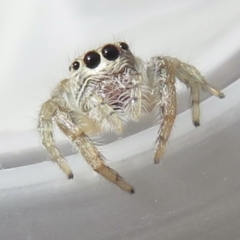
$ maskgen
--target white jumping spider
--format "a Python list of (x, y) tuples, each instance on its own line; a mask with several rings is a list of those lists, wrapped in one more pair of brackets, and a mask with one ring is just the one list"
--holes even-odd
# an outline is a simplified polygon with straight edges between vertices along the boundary
[(175, 84), (176, 78), (185, 84), (190, 88), (190, 92), (192, 108), (192, 121), (195, 126), (199, 126), (200, 109), (199, 107), (201, 90), (206, 91), (223, 99), (224, 95), (220, 90), (208, 83), (196, 68), (177, 59), (167, 56), (163, 56), (153, 57), (146, 63), (132, 54), (127, 44), (123, 42), (118, 42), (111, 44), (107, 44), (95, 50), (88, 52), (82, 56), (76, 58), (69, 68), (70, 72), (69, 78), (61, 81), (53, 91), (50, 99), (42, 105), (39, 116), (39, 120), (38, 129), (40, 133), (43, 144), (50, 154), (52, 160), (57, 163), (69, 179), (73, 178), (73, 174), (68, 164), (59, 151), (53, 137), (53, 122), (55, 122), (60, 129), (77, 147), (85, 159), (92, 168), (104, 177), (124, 190), (130, 193), (134, 193), (134, 188), (130, 185), (116, 172), (105, 164), (104, 158), (93, 143), (89, 138), (90, 135), (102, 132), (114, 132), (118, 134), (122, 133), (123, 127), (131, 120), (136, 121), (155, 108), (159, 109), (161, 120), (160, 128), (157, 134), (156, 147), (154, 158), (155, 163), (158, 163), (164, 152), (176, 115), (176, 91)]

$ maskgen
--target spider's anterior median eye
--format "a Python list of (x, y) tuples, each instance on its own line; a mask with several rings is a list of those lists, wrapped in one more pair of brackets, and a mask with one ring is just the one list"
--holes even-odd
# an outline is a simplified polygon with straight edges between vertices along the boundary
[(80, 63), (78, 61), (74, 61), (70, 67), (69, 68), (70, 71), (72, 67), (74, 70), (78, 70), (80, 66)]
[(104, 46), (102, 50), (102, 53), (104, 57), (108, 60), (112, 61), (116, 60), (119, 56), (120, 52), (119, 54), (119, 51), (116, 46), (112, 45), (113, 44), (109, 44), (105, 46)]
[(124, 43), (126, 42), (122, 42), (121, 41), (120, 46), (123, 50), (128, 50), (129, 48), (128, 44)]
[(87, 53), (84, 57), (84, 63), (85, 63), (87, 67), (92, 69), (97, 67), (99, 65), (101, 58), (100, 60), (100, 56), (97, 52), (93, 51), (91, 51)]

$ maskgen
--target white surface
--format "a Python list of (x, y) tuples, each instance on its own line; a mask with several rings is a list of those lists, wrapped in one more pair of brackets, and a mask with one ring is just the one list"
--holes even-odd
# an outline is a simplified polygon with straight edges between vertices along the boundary
[[(0, 86), (0, 108), (1, 112), (0, 129), (0, 162), (4, 168), (0, 172), (0, 239), (97, 239), (101, 240), (120, 239), (156, 239), (199, 240), (240, 239), (240, 163), (239, 159), (240, 127), (240, 67), (240, 2), (222, 0), (214, 1), (191, 0), (152, 1), (92, 1), (26, 1), (0, 2), (1, 23), (0, 54), (1, 71)], [(156, 126), (100, 148), (112, 167), (136, 188), (136, 194), (130, 196), (92, 172), (79, 155), (72, 155), (72, 149), (63, 144), (63, 149), (75, 174), (74, 181), (68, 181), (56, 165), (51, 162), (43, 162), (46, 158), (35, 130), (39, 105), (48, 98), (51, 90), (59, 80), (67, 76), (67, 69), (72, 59), (78, 54), (115, 38), (126, 40), (137, 55), (144, 58), (160, 54), (176, 56), (197, 66), (207, 76), (209, 81), (220, 87), (225, 87), (226, 99), (209, 98), (202, 103), (202, 126), (196, 130), (192, 125), (189, 111), (185, 111), (188, 107), (188, 96), (186, 90), (182, 88), (179, 106), (179, 115), (165, 156), (159, 165), (153, 165), (152, 149), (156, 134)], [(134, 129), (132, 124), (127, 131), (133, 133), (152, 125), (152, 119), (147, 118), (140, 123), (141, 127)]]
[[(122, 173), (125, 178), (135, 186), (136, 192), (132, 197), (96, 175), (93, 179), (90, 171), (85, 166), (80, 170), (78, 158), (74, 156), (68, 158), (77, 175), (74, 181), (67, 181), (60, 171), (51, 167), (51, 163), (36, 164), (14, 169), (4, 170), (0, 179), (6, 188), (2, 187), (0, 194), (1, 215), (0, 222), (0, 230), (2, 239), (149, 239), (193, 239), (210, 240), (229, 239), (235, 240), (240, 238), (240, 193), (239, 174), (240, 168), (239, 153), (240, 132), (239, 125), (240, 113), (239, 94), (235, 94), (240, 86), (240, 80), (224, 91), (229, 95), (222, 103), (222, 107), (218, 106), (218, 99), (211, 98), (203, 103), (204, 113), (210, 116), (209, 121), (204, 121), (204, 125), (196, 130), (188, 124), (190, 112), (184, 112), (178, 118), (175, 128), (175, 137), (169, 145), (167, 153), (162, 163), (157, 166), (152, 163), (152, 151), (147, 151), (130, 159), (110, 165)], [(120, 153), (123, 149), (129, 157), (130, 151), (128, 139), (123, 139), (123, 145), (116, 143), (111, 145), (109, 156), (117, 156), (116, 147)], [(140, 134), (147, 142), (152, 136), (152, 129)], [(139, 135), (130, 140), (137, 145), (139, 141)]]

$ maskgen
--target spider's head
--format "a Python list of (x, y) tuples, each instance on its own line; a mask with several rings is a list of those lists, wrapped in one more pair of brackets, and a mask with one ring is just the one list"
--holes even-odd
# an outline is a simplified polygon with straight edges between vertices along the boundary
[[(71, 75), (70, 79), (72, 87), (72, 91), (75, 96), (76, 102), (78, 106), (94, 95), (94, 96), (102, 101), (106, 102), (114, 108), (125, 108), (124, 104), (126, 105), (130, 97), (130, 91), (139, 84), (138, 79), (139, 74), (137, 68), (136, 60), (130, 50), (128, 45), (124, 42), (119, 42), (111, 44), (107, 44), (95, 50), (90, 51), (74, 60), (74, 61), (69, 68)], [(88, 105), (91, 105), (88, 100)]]
[(107, 44), (95, 50), (90, 51), (81, 56), (74, 60), (74, 61), (69, 68), (69, 70), (73, 76), (77, 75), (77, 74), (93, 76), (99, 76), (99, 78), (101, 74), (111, 74), (115, 72), (119, 71), (123, 64), (130, 64), (130, 65), (134, 63), (134, 58), (129, 49), (129, 46), (124, 42), (119, 42), (112, 44)]

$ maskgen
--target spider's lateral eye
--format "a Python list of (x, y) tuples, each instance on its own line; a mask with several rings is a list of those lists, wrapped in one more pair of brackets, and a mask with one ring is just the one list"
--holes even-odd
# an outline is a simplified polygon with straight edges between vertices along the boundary
[(124, 42), (122, 42), (121, 41), (120, 46), (123, 50), (128, 50), (129, 48), (128, 44)]
[(74, 70), (78, 70), (80, 66), (80, 63), (78, 61), (74, 61), (70, 67), (69, 66), (69, 71), (70, 71), (72, 67)]
[(104, 46), (102, 50), (102, 55), (108, 60), (112, 61), (116, 60), (119, 56), (120, 55), (119, 51), (117, 47), (111, 44), (107, 44), (109, 45)]
[(84, 63), (85, 63), (87, 67), (92, 69), (97, 67), (100, 63), (101, 59), (99, 54), (98, 53), (94, 51), (91, 51), (87, 53), (84, 57)]

